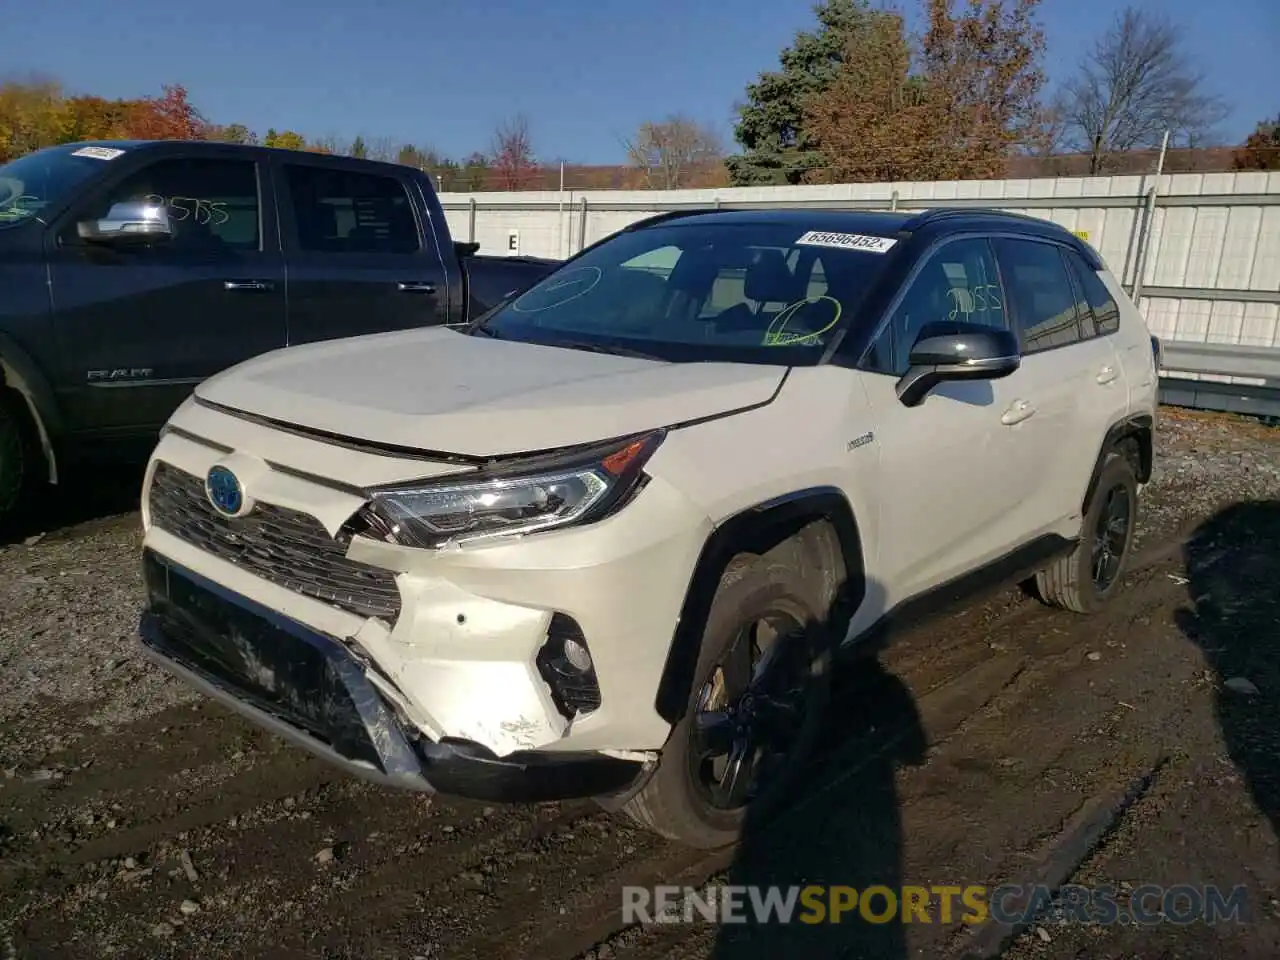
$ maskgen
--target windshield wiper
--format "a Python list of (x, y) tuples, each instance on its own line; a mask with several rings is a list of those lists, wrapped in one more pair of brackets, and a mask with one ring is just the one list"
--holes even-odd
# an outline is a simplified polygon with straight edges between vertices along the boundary
[(667, 362), (663, 357), (636, 349), (584, 341), (562, 340), (555, 340), (546, 345), (596, 353), (663, 362)]

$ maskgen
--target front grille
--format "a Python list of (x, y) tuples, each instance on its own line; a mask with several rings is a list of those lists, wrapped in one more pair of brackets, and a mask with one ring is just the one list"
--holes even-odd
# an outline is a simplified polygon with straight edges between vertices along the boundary
[(230, 519), (216, 512), (206, 497), (203, 480), (161, 461), (156, 467), (149, 502), (152, 524), (208, 553), (228, 561), (269, 582), (362, 616), (380, 617), (394, 622), (400, 611), (400, 595), (392, 572), (346, 558), (346, 544), (332, 538), (317, 519), (307, 514), (260, 502), (249, 516)]

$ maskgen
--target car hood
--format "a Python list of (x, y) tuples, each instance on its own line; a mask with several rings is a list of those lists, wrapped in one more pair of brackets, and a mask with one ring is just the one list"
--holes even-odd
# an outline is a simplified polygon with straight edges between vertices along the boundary
[(672, 363), (472, 336), (440, 327), (328, 341), (278, 350), (241, 364), (203, 382), (195, 391), (197, 398), (255, 416), (370, 443), (481, 457), (545, 450), (637, 432), (765, 404), (776, 394), (786, 370), (781, 366), (722, 363)]

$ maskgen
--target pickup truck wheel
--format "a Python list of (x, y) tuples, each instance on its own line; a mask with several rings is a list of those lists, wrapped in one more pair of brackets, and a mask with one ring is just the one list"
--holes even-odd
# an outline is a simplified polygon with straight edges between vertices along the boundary
[(1138, 485), (1131, 461), (1120, 453), (1111, 453), (1106, 459), (1084, 518), (1080, 543), (1074, 552), (1036, 575), (1037, 592), (1044, 603), (1079, 613), (1092, 613), (1101, 607), (1117, 589), (1128, 562), (1135, 534), (1138, 509)]
[(809, 597), (813, 591), (798, 577), (794, 566), (755, 557), (739, 557), (724, 572), (706, 624), (693, 689), (685, 716), (674, 728), (656, 771), (643, 789), (622, 808), (629, 817), (659, 834), (696, 848), (714, 848), (731, 844), (774, 811), (812, 752), (827, 704), (831, 658), (823, 627)]
[(10, 396), (0, 389), (0, 530), (12, 522), (20, 506), (32, 490), (37, 472), (33, 447), (25, 423)]

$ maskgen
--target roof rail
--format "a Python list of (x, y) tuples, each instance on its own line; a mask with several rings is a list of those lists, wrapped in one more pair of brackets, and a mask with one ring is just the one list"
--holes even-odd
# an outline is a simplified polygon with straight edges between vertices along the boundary
[(943, 207), (929, 208), (921, 212), (909, 222), (906, 228), (914, 230), (936, 221), (959, 217), (986, 217), (996, 219), (1007, 219), (1053, 226), (1061, 226), (1046, 219), (993, 207), (969, 207)]

